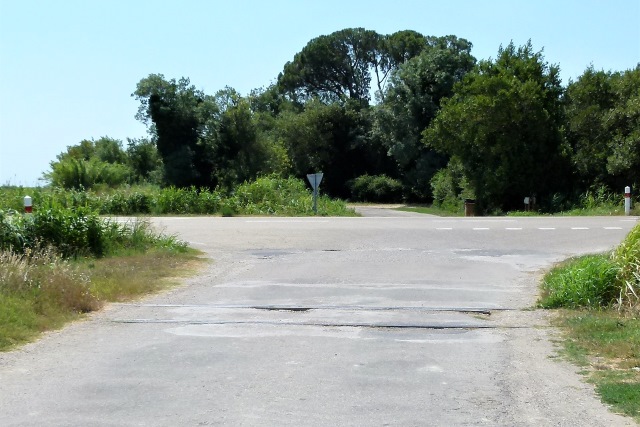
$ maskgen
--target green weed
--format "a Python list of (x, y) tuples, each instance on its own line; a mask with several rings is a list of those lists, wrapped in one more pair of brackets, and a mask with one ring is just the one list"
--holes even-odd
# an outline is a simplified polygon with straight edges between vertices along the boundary
[(556, 308), (560, 307), (571, 308), (597, 308), (610, 305), (618, 295), (618, 289), (616, 285), (617, 266), (607, 255), (589, 255), (573, 259), (553, 269), (545, 276), (542, 287), (543, 293), (540, 304), (544, 308)]
[(43, 331), (55, 329), (85, 313), (99, 309), (105, 301), (124, 301), (162, 289), (174, 283), (170, 278), (181, 276), (193, 268), (198, 260), (195, 251), (179, 251), (162, 246), (143, 252), (131, 252), (125, 255), (98, 259), (92, 258), (64, 259), (51, 247), (46, 248), (28, 249), (22, 254), (0, 250), (0, 351), (34, 339)]
[[(52, 188), (0, 188), (0, 209), (23, 212), (23, 197), (28, 194), (33, 198), (34, 214), (46, 210), (57, 211), (64, 209), (79, 209), (96, 212), (102, 215), (199, 215), (203, 214), (263, 215), (298, 216), (313, 215), (311, 194), (304, 181), (299, 179), (268, 176), (242, 184), (229, 194), (216, 190), (189, 188), (160, 188), (153, 186), (121, 187), (117, 189), (107, 188), (87, 191)], [(344, 202), (322, 197), (319, 200), (319, 214), (335, 216), (353, 215)]]
[(640, 224), (635, 226), (620, 245), (616, 249), (613, 254), (613, 260), (619, 267), (616, 278), (619, 288), (619, 293), (618, 302), (619, 306), (633, 309), (640, 307)]
[(585, 367), (583, 373), (587, 375), (590, 382), (594, 383), (597, 391), (604, 402), (612, 406), (615, 410), (640, 420), (640, 352), (640, 319), (630, 314), (611, 310), (603, 311), (563, 311), (555, 323), (563, 329), (566, 340), (564, 342), (564, 355), (579, 365)]

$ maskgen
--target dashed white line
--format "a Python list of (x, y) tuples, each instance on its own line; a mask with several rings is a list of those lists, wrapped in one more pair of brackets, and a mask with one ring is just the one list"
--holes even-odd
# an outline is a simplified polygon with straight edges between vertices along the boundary
[(291, 220), (285, 219), (287, 220), (247, 220), (244, 222), (249, 223), (327, 223), (330, 221), (326, 220)]
[[(525, 229), (522, 227), (505, 227), (504, 230), (509, 231), (521, 231)], [(623, 227), (610, 226), (601, 227), (605, 230), (622, 230)], [(557, 230), (557, 227), (538, 227), (537, 230), (548, 231)], [(452, 227), (438, 227), (434, 230), (443, 231), (450, 231), (456, 229)], [(487, 227), (475, 227), (471, 230), (478, 231), (487, 231), (492, 229)], [(570, 227), (571, 230), (590, 230), (590, 227)]]

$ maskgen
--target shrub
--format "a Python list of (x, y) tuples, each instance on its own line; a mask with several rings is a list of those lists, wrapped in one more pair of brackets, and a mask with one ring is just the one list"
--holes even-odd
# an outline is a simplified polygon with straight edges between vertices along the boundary
[(246, 182), (238, 186), (233, 195), (225, 206), (225, 211), (231, 211), (242, 214), (255, 215), (284, 215), (307, 214), (311, 211), (311, 194), (302, 180), (291, 178), (281, 178), (277, 176), (260, 177), (252, 182)]
[(363, 175), (354, 179), (350, 185), (353, 200), (357, 201), (381, 203), (390, 203), (402, 201), (403, 186), (400, 181), (389, 177), (385, 175)]
[(181, 215), (199, 213), (197, 208), (199, 204), (198, 201), (198, 192), (195, 187), (185, 188), (168, 187), (161, 190), (156, 196), (153, 211), (153, 213), (166, 214), (168, 213)]
[(619, 306), (636, 307), (640, 304), (640, 225), (636, 225), (631, 231), (620, 245), (616, 249), (613, 254), (613, 260), (619, 267), (616, 278), (619, 289), (618, 302)]
[(463, 173), (461, 163), (451, 160), (447, 167), (438, 171), (433, 177), (430, 182), (433, 195), (433, 202), (435, 206), (452, 212), (462, 212), (464, 204), (463, 203), (464, 199), (475, 199), (475, 196), (468, 181)]
[(9, 250), (24, 254), (41, 246), (53, 246), (64, 257), (90, 256), (99, 257), (125, 251), (134, 251), (143, 252), (151, 247), (167, 248), (180, 252), (186, 250), (186, 244), (171, 236), (164, 236), (154, 233), (147, 222), (138, 221), (128, 224), (121, 224), (101, 218), (93, 211), (83, 208), (68, 209), (67, 208), (39, 210), (32, 215), (25, 217), (21, 215), (10, 216), (0, 210), (0, 250)]
[(556, 308), (560, 307), (573, 308), (596, 308), (611, 305), (617, 296), (618, 290), (616, 283), (616, 276), (619, 270), (617, 265), (608, 255), (589, 255), (570, 260), (564, 265), (554, 268), (545, 276), (543, 284), (543, 297), (540, 304), (545, 308)]
[[(27, 193), (33, 198), (34, 214), (42, 211), (79, 208), (105, 215), (174, 214), (180, 215), (221, 213), (226, 214), (271, 215), (312, 215), (311, 194), (304, 181), (294, 178), (282, 178), (278, 176), (269, 176), (239, 185), (229, 197), (220, 190), (172, 187), (161, 189), (151, 186), (122, 187), (116, 190), (105, 187), (102, 191), (88, 190), (65, 190), (57, 187), (37, 189), (12, 188), (0, 190), (0, 208), (7, 212), (11, 209), (19, 212), (23, 212), (23, 198)], [(320, 197), (318, 201), (324, 215), (354, 215), (343, 202)]]

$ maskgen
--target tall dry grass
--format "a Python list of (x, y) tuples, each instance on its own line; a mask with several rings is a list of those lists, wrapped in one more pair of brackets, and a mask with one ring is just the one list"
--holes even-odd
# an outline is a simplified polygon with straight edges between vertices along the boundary
[(616, 249), (613, 253), (612, 258), (619, 268), (616, 279), (620, 289), (619, 295), (617, 303), (620, 308), (624, 308), (640, 310), (640, 224), (637, 224), (631, 231), (620, 245)]
[(51, 246), (44, 248), (27, 249), (24, 254), (19, 254), (9, 251), (0, 252), (0, 293), (23, 296), (33, 301), (37, 313), (42, 314), (56, 306), (63, 310), (81, 313), (92, 311), (100, 307), (99, 301), (91, 294), (89, 277), (82, 273), (67, 260), (63, 259)]

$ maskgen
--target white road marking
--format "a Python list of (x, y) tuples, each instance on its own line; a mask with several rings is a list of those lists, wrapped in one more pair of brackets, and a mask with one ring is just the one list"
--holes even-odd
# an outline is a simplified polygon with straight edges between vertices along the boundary
[(556, 230), (556, 228), (554, 227), (540, 227), (537, 229), (542, 230)]
[(589, 230), (589, 228), (587, 227), (571, 227), (572, 230)]
[(605, 230), (622, 230), (622, 227), (604, 227)]
[(520, 227), (514, 227), (512, 228), (506, 228), (506, 230), (515, 231), (524, 229)]
[(475, 231), (488, 230), (490, 230), (490, 228), (476, 227), (472, 229)]
[(436, 228), (436, 230), (453, 230), (453, 228), (447, 227), (444, 227), (440, 228)]
[(244, 222), (249, 223), (327, 223), (330, 221), (326, 220), (247, 220)]

